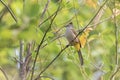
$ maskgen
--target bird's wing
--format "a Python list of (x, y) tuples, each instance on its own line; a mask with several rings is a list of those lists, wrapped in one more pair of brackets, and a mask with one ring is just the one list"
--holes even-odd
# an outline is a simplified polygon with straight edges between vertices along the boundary
[(75, 35), (76, 39), (75, 38), (75, 42), (78, 42), (80, 47), (81, 47), (81, 42), (79, 38), (80, 37), (76, 37), (77, 35), (77, 33), (73, 28), (72, 31)]
[(76, 36), (77, 36), (77, 32), (73, 29), (71, 29), (72, 31), (75, 35)]

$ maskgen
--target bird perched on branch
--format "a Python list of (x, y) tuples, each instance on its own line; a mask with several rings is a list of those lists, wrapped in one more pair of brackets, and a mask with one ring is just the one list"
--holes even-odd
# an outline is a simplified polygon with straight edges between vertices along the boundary
[(73, 25), (71, 21), (67, 26), (66, 24), (66, 29), (65, 36), (67, 39), (70, 45), (75, 47), (78, 53), (78, 54), (80, 61), (81, 65), (85, 64), (84, 63), (82, 54), (81, 49), (82, 48), (84, 47), (86, 43), (87, 37), (89, 34), (89, 32), (93, 29), (89, 27), (84, 30), (80, 36), (77, 36), (78, 34), (73, 27)]

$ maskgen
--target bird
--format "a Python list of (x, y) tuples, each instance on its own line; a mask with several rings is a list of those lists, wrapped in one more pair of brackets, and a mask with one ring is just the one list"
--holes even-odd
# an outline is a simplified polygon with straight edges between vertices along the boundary
[(87, 37), (89, 34), (89, 32), (93, 29), (91, 28), (90, 27), (85, 29), (81, 35), (78, 35), (77, 31), (75, 31), (74, 27), (72, 22), (69, 23), (69, 24), (64, 27), (66, 27), (65, 36), (68, 41), (70, 45), (70, 46), (74, 46), (78, 53), (79, 58), (81, 66), (82, 65), (84, 64), (83, 56), (82, 55), (81, 48), (83, 48), (84, 47), (86, 43)]

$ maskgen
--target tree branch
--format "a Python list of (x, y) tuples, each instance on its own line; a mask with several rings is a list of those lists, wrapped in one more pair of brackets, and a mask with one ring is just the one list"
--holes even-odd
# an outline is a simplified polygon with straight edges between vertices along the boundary
[(31, 80), (33, 79), (34, 71), (35, 66), (36, 62), (39, 52), (40, 49), (42, 44), (43, 44), (43, 42), (47, 34), (51, 27), (54, 20), (55, 19), (60, 8), (60, 3), (56, 11), (56, 13), (53, 17), (49, 26), (45, 32), (45, 34), (43, 36), (42, 40), (41, 40), (39, 45), (38, 46), (35, 58), (32, 69)]
[(13, 12), (5, 3), (5, 2), (2, 1), (4, 0), (0, 0), (0, 1), (7, 9), (11, 15), (12, 17), (15, 21), (17, 24), (17, 19)]

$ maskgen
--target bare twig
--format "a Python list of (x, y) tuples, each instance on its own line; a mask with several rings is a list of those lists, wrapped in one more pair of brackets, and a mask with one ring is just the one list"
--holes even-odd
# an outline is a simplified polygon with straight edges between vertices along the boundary
[(9, 80), (7, 75), (5, 71), (0, 67), (0, 69), (4, 75), (6, 79), (7, 80)]
[(58, 12), (60, 8), (60, 4), (59, 3), (58, 10), (57, 8), (56, 13), (53, 17), (49, 26), (45, 32), (45, 34), (43, 36), (42, 40), (41, 40), (39, 45), (38, 46), (35, 58), (32, 69), (31, 80), (33, 79), (34, 71), (34, 69), (36, 62), (39, 52), (40, 49), (42, 44), (43, 44), (43, 42), (47, 34), (51, 27), (54, 20), (57, 15)]
[(42, 19), (44, 15), (47, 10), (49, 2), (51, 1), (49, 0), (47, 0), (47, 2), (43, 11), (41, 15), (41, 17)]
[(6, 5), (4, 1), (3, 3), (3, 0), (0, 0), (1, 2), (7, 9), (11, 15), (12, 17), (15, 21), (17, 24), (17, 19), (13, 12), (9, 7), (9, 6)]

